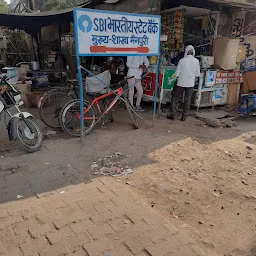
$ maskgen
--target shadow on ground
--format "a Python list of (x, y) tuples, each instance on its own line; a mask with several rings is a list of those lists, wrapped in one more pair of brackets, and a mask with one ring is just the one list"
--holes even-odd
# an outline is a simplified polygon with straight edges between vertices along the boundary
[(241, 135), (241, 131), (229, 129), (217, 129), (205, 127), (197, 120), (191, 118), (184, 123), (179, 121), (171, 122), (162, 117), (156, 120), (154, 129), (152, 126), (152, 115), (148, 112), (143, 115), (147, 122), (140, 120), (141, 128), (138, 130), (134, 130), (126, 112), (122, 110), (118, 110), (115, 114), (116, 123), (110, 124), (108, 128), (98, 128), (85, 138), (83, 145), (78, 138), (70, 138), (59, 132), (56, 136), (45, 138), (43, 147), (41, 151), (31, 154), (26, 154), (14, 148), (12, 144), (8, 142), (6, 131), (1, 133), (0, 142), (0, 188), (0, 203), (16, 200), (18, 195), (24, 196), (24, 198), (60, 189), (71, 184), (76, 184), (89, 181), (94, 176), (90, 167), (93, 161), (117, 151), (127, 154), (129, 165), (133, 168), (140, 166), (152, 164), (152, 160), (147, 157), (148, 154), (167, 145), (190, 137), (201, 144), (209, 144), (221, 140), (226, 140)]

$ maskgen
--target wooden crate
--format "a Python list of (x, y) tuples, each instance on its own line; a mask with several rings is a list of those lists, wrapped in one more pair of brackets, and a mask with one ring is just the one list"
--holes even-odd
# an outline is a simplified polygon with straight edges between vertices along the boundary
[(230, 105), (238, 105), (239, 101), (240, 87), (241, 84), (240, 83), (237, 83), (233, 84), (228, 84), (228, 91), (227, 104)]

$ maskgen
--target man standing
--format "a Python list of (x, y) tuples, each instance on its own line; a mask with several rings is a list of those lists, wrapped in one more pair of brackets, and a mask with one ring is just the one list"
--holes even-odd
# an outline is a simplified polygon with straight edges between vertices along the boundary
[(184, 58), (180, 60), (175, 74), (178, 80), (173, 90), (172, 95), (170, 115), (166, 117), (169, 119), (175, 120), (176, 108), (177, 103), (182, 96), (184, 91), (185, 91), (185, 96), (183, 113), (182, 116), (181, 121), (185, 121), (188, 114), (189, 108), (190, 110), (191, 98), (193, 93), (193, 89), (195, 84), (195, 79), (196, 77), (200, 77), (200, 65), (198, 60), (194, 57), (195, 55), (195, 50), (193, 46), (190, 45), (186, 47)]
[(145, 111), (140, 106), (143, 93), (143, 90), (141, 82), (141, 77), (144, 71), (145, 73), (149, 64), (148, 57), (144, 56), (128, 56), (127, 59), (127, 66), (129, 69), (127, 74), (128, 78), (134, 76), (134, 78), (128, 80), (129, 92), (129, 100), (132, 106), (134, 106), (134, 87), (136, 87), (137, 92), (137, 96), (136, 105), (134, 108), (135, 111), (139, 111), (141, 112)]

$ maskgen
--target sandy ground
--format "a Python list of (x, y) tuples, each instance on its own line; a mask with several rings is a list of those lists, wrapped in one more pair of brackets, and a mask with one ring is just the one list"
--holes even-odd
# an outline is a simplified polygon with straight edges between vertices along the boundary
[[(16, 149), (7, 141), (3, 129), (0, 138), (0, 153), (5, 159), (18, 158), (19, 160), (30, 161), (33, 168), (43, 169), (45, 162), (55, 162), (54, 168), (57, 169), (64, 165), (70, 164), (84, 174), (86, 180), (94, 177), (90, 167), (93, 161), (117, 151), (127, 154), (129, 164), (134, 170), (133, 174), (117, 180), (135, 191), (162, 215), (185, 231), (189, 235), (195, 238), (201, 247), (209, 251), (209, 255), (242, 256), (256, 256), (256, 242), (255, 238), (256, 226), (256, 162), (255, 158), (256, 150), (256, 132), (249, 130), (245, 132), (237, 129), (220, 128), (216, 129), (203, 126), (200, 121), (190, 118), (184, 123), (179, 121), (171, 122), (162, 117), (156, 121), (155, 127), (150, 126), (151, 114), (146, 112), (143, 116), (148, 122), (141, 121), (141, 129), (133, 130), (129, 120), (123, 111), (116, 111), (115, 116), (116, 121), (107, 128), (99, 128), (86, 138), (83, 145), (79, 144), (79, 140), (67, 137), (60, 134), (46, 139), (42, 151), (31, 155), (25, 155)], [(57, 189), (54, 184), (49, 189)], [(39, 178), (44, 180), (44, 175)]]

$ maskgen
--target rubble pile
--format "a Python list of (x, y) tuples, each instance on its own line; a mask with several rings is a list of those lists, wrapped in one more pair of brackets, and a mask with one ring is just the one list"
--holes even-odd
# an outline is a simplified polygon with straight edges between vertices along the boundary
[(105, 156), (104, 158), (100, 158), (96, 161), (91, 164), (91, 170), (93, 170), (95, 175), (113, 176), (114, 177), (125, 176), (134, 172), (132, 170), (127, 164), (127, 155), (120, 152), (115, 152), (114, 154), (109, 156)]

